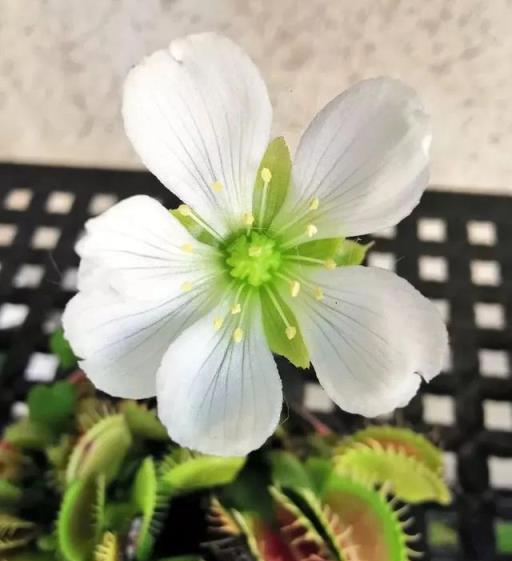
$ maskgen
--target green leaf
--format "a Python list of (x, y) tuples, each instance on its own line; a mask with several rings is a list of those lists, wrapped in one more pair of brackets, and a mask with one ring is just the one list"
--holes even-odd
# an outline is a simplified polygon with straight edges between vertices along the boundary
[(310, 364), (309, 354), (295, 316), (291, 310), (278, 293), (274, 291), (273, 295), (290, 325), (296, 328), (296, 335), (290, 340), (286, 333), (286, 327), (272, 299), (266, 290), (261, 290), (260, 294), (262, 310), (262, 317), (264, 329), (267, 341), (272, 352), (285, 357), (295, 366), (301, 368), (308, 368)]
[(106, 417), (98, 422), (81, 437), (71, 454), (66, 472), (66, 479), (68, 483), (80, 478), (86, 478), (92, 475), (104, 474), (108, 483), (112, 481), (117, 475), (132, 444), (132, 437), (123, 415), (119, 414)]
[(69, 343), (65, 336), (62, 328), (58, 329), (51, 335), (49, 343), (50, 349), (58, 358), (61, 366), (66, 369), (73, 367), (77, 364), (77, 358), (73, 352)]
[(274, 483), (282, 487), (294, 489), (299, 488), (311, 488), (312, 486), (309, 476), (304, 466), (296, 456), (288, 452), (282, 451), (271, 451), (268, 455), (270, 460), (272, 477)]
[(314, 491), (318, 494), (322, 494), (329, 481), (330, 478), (333, 472), (332, 462), (326, 458), (316, 457), (309, 457), (305, 463), (305, 468), (311, 482), (311, 485)]
[(336, 262), (337, 266), (354, 266), (361, 265), (363, 262), (369, 249), (374, 245), (374, 241), (364, 245), (352, 240), (344, 240), (336, 252), (334, 259)]
[(185, 216), (180, 212), (179, 207), (169, 211), (188, 231), (194, 238), (203, 243), (214, 246), (218, 245), (217, 241), (212, 235), (189, 216)]
[(101, 476), (75, 481), (66, 491), (63, 498), (57, 522), (57, 533), (59, 549), (66, 561), (89, 561), (100, 538), (104, 520), (105, 492), (105, 478)]
[[(269, 225), (281, 207), (285, 199), (289, 187), (291, 171), (291, 161), (289, 149), (283, 137), (278, 137), (273, 140), (269, 144), (259, 167), (254, 187), (253, 196), (253, 211), (256, 227), (265, 227)], [(265, 207), (262, 218), (260, 215), (261, 206), (264, 195), (264, 181), (261, 175), (261, 171), (265, 168), (271, 172), (271, 178), (266, 191)]]
[(65, 381), (57, 382), (50, 386), (40, 385), (34, 386), (29, 392), (27, 401), (29, 410), (29, 417), (32, 422), (38, 425), (42, 425), (53, 431), (61, 431), (69, 421), (74, 411), (76, 400), (76, 391), (75, 386)]
[(21, 449), (42, 450), (51, 443), (53, 434), (46, 427), (32, 423), (29, 418), (25, 418), (12, 424), (7, 427), (4, 432), (4, 439), (11, 444)]
[(181, 494), (228, 484), (234, 480), (246, 462), (246, 457), (221, 457), (195, 454), (183, 449), (179, 449), (171, 453), (163, 462), (161, 469), (161, 478), (162, 486), (174, 494), (177, 493)]
[(148, 410), (145, 406), (133, 401), (123, 401), (120, 406), (120, 410), (124, 415), (128, 426), (134, 436), (145, 438), (152, 440), (169, 441), (169, 437), (167, 431), (153, 411)]

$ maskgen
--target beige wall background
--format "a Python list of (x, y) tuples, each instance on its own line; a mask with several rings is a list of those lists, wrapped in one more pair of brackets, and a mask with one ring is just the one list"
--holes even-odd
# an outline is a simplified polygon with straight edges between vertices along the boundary
[(347, 86), (363, 78), (388, 74), (416, 87), (432, 115), (434, 127), (432, 182), (454, 189), (512, 191), (512, 0), (227, 0), (0, 0), (0, 160), (125, 167), (141, 165), (125, 138), (120, 117), (120, 89), (125, 72), (145, 54), (163, 46), (176, 36), (206, 30), (219, 30), (239, 42), (260, 66), (269, 88), (275, 111), (275, 134), (285, 134), (292, 147), (315, 112)]

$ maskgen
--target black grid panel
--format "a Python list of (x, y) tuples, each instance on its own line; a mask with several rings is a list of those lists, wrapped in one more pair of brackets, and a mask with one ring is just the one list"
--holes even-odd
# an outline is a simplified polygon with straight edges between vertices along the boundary
[[(449, 477), (456, 491), (456, 499), (450, 508), (425, 507), (417, 512), (429, 559), (471, 561), (512, 559), (512, 550), (507, 553), (512, 530), (512, 198), (429, 191), (413, 214), (394, 229), (375, 235), (376, 245), (369, 257), (369, 264), (393, 269), (435, 302), (448, 323), (452, 348), (443, 372), (418, 395), (410, 405), (394, 414), (394, 420), (431, 434), (445, 449)], [(48, 349), (48, 336), (59, 323), (60, 314), (74, 290), (78, 260), (72, 249), (85, 221), (125, 197), (141, 192), (158, 198), (170, 208), (179, 202), (148, 173), (2, 164), (0, 168), (0, 424), (24, 412), (24, 396), (31, 383), (50, 381), (58, 374), (56, 364)], [(360, 427), (363, 419), (338, 411), (314, 381), (313, 374), (296, 373), (285, 361), (279, 361), (289, 404), (302, 403), (333, 428), (344, 431)], [(437, 545), (430, 537), (438, 523), (453, 529), (455, 537)]]

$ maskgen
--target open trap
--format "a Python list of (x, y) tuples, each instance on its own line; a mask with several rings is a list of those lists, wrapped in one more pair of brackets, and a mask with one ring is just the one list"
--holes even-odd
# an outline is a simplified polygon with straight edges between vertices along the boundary
[[(423, 507), (417, 513), (429, 561), (455, 561), (512, 560), (512, 198), (429, 191), (412, 215), (393, 229), (375, 235), (376, 245), (368, 257), (369, 265), (393, 269), (435, 302), (450, 328), (451, 351), (442, 373), (405, 408), (396, 412), (391, 420), (431, 434), (444, 448), (448, 477), (457, 495), (451, 508)], [(72, 248), (87, 219), (102, 212), (121, 199), (141, 192), (158, 198), (170, 208), (179, 202), (148, 173), (2, 164), (0, 168), (0, 424), (25, 412), (24, 397), (31, 384), (51, 381), (58, 375), (57, 362), (48, 350), (48, 337), (59, 324), (61, 312), (75, 289), (78, 260)], [(278, 362), (285, 381), (288, 403), (302, 404), (332, 427), (341, 431), (361, 426), (362, 419), (338, 410), (314, 381), (314, 375), (297, 374), (284, 360)]]

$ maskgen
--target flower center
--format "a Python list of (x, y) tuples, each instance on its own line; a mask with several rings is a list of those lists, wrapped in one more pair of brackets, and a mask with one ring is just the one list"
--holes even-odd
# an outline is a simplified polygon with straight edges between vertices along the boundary
[(273, 275), (281, 267), (281, 254), (277, 246), (276, 241), (263, 234), (253, 231), (249, 233), (241, 235), (232, 242), (226, 249), (228, 255), (226, 262), (230, 268), (229, 272), (232, 277), (245, 282), (254, 287), (258, 287), (272, 279)]

